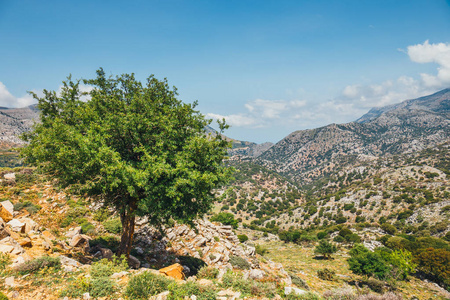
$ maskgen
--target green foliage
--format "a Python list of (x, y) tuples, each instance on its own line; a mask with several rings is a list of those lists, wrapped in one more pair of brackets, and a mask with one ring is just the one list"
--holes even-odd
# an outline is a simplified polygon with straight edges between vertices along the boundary
[(125, 295), (131, 299), (136, 299), (140, 300), (149, 299), (150, 296), (153, 296), (165, 291), (168, 290), (169, 285), (174, 281), (162, 276), (156, 275), (150, 272), (146, 271), (138, 275), (131, 277), (130, 281), (129, 281), (125, 291)]
[(224, 275), (222, 279), (221, 288), (230, 288), (234, 291), (238, 291), (242, 293), (244, 297), (247, 296), (265, 297), (271, 299), (275, 297), (276, 285), (271, 282), (262, 282), (254, 280), (244, 280), (242, 274), (237, 272), (236, 273), (229, 270)]
[(12, 260), (9, 254), (1, 252), (0, 253), (0, 272), (3, 272), (6, 268), (6, 267), (12, 263)]
[(216, 291), (214, 286), (203, 286), (195, 282), (188, 282), (184, 284), (180, 284), (174, 283), (170, 284), (168, 288), (170, 293), (167, 299), (170, 300), (174, 300), (190, 298), (190, 296), (194, 295), (200, 300), (216, 300)]
[(216, 268), (207, 266), (203, 266), (198, 272), (196, 276), (198, 278), (215, 279), (219, 273), (219, 270)]
[(52, 268), (56, 270), (60, 269), (61, 267), (61, 263), (59, 257), (54, 257), (44, 256), (28, 261), (27, 261), (17, 266), (14, 270), (18, 273), (22, 275), (23, 275), (36, 272), (39, 270), (46, 268)]
[(321, 269), (317, 270), (317, 275), (320, 279), (329, 281), (333, 281), (335, 278), (335, 271), (331, 270), (327, 268), (323, 268), (325, 269)]
[(334, 253), (337, 251), (337, 247), (326, 240), (320, 240), (319, 245), (318, 244), (314, 250), (314, 253), (317, 254), (323, 255), (325, 258), (329, 258), (332, 256), (330, 255)]
[(350, 252), (351, 257), (347, 261), (349, 265), (349, 269), (354, 273), (360, 275), (364, 275), (368, 277), (375, 277), (379, 279), (386, 279), (390, 271), (390, 267), (380, 254), (376, 252), (371, 252), (361, 245), (357, 245), (357, 249), (355, 246), (352, 250), (355, 249), (353, 252), (351, 250)]
[(320, 240), (326, 238), (328, 235), (328, 233), (324, 231), (321, 231), (317, 233), (317, 238)]
[(37, 212), (41, 209), (41, 206), (37, 205), (36, 205), (30, 201), (26, 201), (22, 202), (18, 202), (14, 204), (14, 209), (15, 211), (19, 211), (23, 209), (27, 210), (30, 214), (33, 214)]
[(234, 256), (230, 256), (230, 260), (229, 261), (232, 266), (238, 269), (242, 269), (242, 270), (246, 269), (250, 269), (251, 265), (244, 259), (242, 257), (233, 255)]
[[(88, 195), (99, 196), (91, 199), (101, 199), (105, 207), (110, 207), (122, 214), (121, 220), (126, 224), (119, 252), (128, 254), (131, 248), (135, 216), (147, 216), (151, 224), (165, 224), (170, 219), (189, 222), (210, 210), (213, 202), (212, 190), (227, 181), (231, 171), (222, 163), (227, 154), (228, 142), (220, 135), (206, 135), (205, 128), (211, 122), (195, 109), (197, 103), (186, 104), (179, 100), (176, 88), (170, 89), (167, 80), (159, 81), (151, 75), (144, 84), (136, 80), (133, 74), (125, 74), (114, 78), (107, 76), (103, 69), (98, 69), (96, 78), (82, 81), (91, 87), (89, 102), (81, 99), (87, 94), (80, 91), (80, 82), (73, 82), (70, 77), (64, 82), (60, 93), (44, 90), (42, 98), (32, 92), (40, 111), (40, 122), (36, 122), (32, 131), (23, 135), (27, 145), (19, 150), (27, 164), (37, 165), (42, 171), (55, 175), (62, 187), (71, 186), (73, 190)], [(222, 132), (227, 127), (224, 121), (218, 123)]]
[(210, 221), (215, 222), (219, 222), (225, 225), (231, 225), (235, 230), (238, 226), (238, 222), (235, 218), (234, 220), (234, 216), (232, 213), (222, 212), (220, 213), (215, 215), (211, 217)]
[(414, 263), (412, 253), (406, 250), (394, 250), (389, 256), (389, 262), (393, 265), (394, 278), (404, 280), (408, 277), (408, 275), (415, 271), (417, 264)]
[(255, 244), (255, 252), (260, 255), (263, 256), (267, 253), (269, 252), (267, 248), (261, 245), (257, 244), (256, 246)]
[(238, 239), (239, 239), (240, 243), (243, 243), (249, 239), (247, 235), (243, 234), (239, 235), (237, 235)]
[(443, 249), (439, 249), (429, 248), (416, 256), (417, 261), (418, 265), (418, 269), (423, 272), (429, 276), (435, 281), (444, 285), (448, 291), (450, 288), (450, 251)]
[(111, 249), (114, 252), (116, 252), (119, 242), (119, 240), (118, 238), (114, 236), (110, 236), (106, 235), (107, 236), (101, 236), (91, 240), (90, 241), (89, 243), (91, 247), (95, 247), (95, 246), (99, 245), (105, 248)]
[(117, 234), (121, 233), (122, 229), (122, 225), (120, 219), (118, 218), (113, 218), (108, 220), (107, 220), (103, 223), (104, 227), (107, 232)]
[(85, 219), (84, 218), (80, 224), (82, 232), (86, 234), (91, 233), (93, 233), (95, 230), (95, 226), (91, 223), (89, 222)]
[(9, 300), (9, 299), (4, 293), (0, 291), (0, 300)]
[(298, 276), (292, 273), (289, 273), (290, 276), (293, 284), (300, 288), (307, 290), (310, 290), (310, 288), (305, 281)]
[(120, 258), (116, 257), (111, 261), (107, 259), (103, 259), (99, 261), (92, 263), (90, 271), (91, 277), (108, 277), (113, 274), (116, 273), (127, 270), (128, 269), (128, 265), (127, 260), (124, 255)]
[(380, 227), (389, 234), (392, 235), (394, 235), (397, 231), (397, 229), (391, 224), (387, 223), (383, 223)]

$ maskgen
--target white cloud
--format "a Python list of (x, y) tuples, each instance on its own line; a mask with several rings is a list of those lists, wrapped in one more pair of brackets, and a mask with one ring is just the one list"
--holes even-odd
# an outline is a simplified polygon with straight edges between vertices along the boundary
[[(28, 106), (37, 102), (30, 94), (26, 94), (21, 97), (16, 97), (10, 93), (6, 86), (0, 81), (0, 106), (4, 107), (13, 108), (19, 108)], [(79, 88), (81, 92), (89, 92), (92, 90), (92, 86), (82, 85), (80, 83)], [(83, 101), (86, 101), (90, 99), (90, 95), (86, 96), (82, 96), (80, 99)], [(32, 90), (39, 96), (43, 96), (42, 91)], [(62, 86), (60, 86), (57, 91), (57, 94), (61, 96)]]
[(433, 93), (440, 89), (450, 86), (450, 44), (444, 43), (430, 44), (428, 40), (421, 44), (408, 46), (406, 51), (399, 49), (399, 51), (407, 54), (412, 62), (421, 63), (437, 63), (437, 75), (422, 73), (418, 79), (407, 76), (401, 76), (395, 80), (389, 80), (376, 84), (359, 85), (361, 84), (350, 85), (344, 88), (341, 96), (336, 98), (334, 102), (341, 103), (346, 103), (355, 111), (366, 111), (371, 108), (384, 106), (400, 102), (407, 99), (411, 99)]
[(438, 64), (437, 73), (436, 75), (432, 75), (424, 73), (420, 75), (425, 86), (430, 87), (435, 87), (440, 88), (450, 84), (450, 43), (444, 43), (430, 44), (428, 40), (421, 44), (413, 45), (407, 47), (407, 53), (413, 62), (422, 63), (434, 63)]
[(245, 113), (225, 115), (221, 115), (212, 113), (205, 114), (209, 118), (216, 119), (220, 119), (224, 118), (228, 124), (234, 127), (239, 127), (258, 128), (272, 126), (275, 122), (281, 124), (295, 119), (295, 113), (298, 113), (300, 108), (304, 107), (306, 105), (306, 101), (302, 100), (271, 100), (257, 99), (252, 101), (247, 102), (244, 106), (247, 111)]
[(36, 102), (31, 95), (27, 94), (21, 97), (16, 97), (11, 94), (6, 87), (1, 81), (0, 83), (0, 106), (14, 108), (20, 107), (24, 107), (32, 104)]

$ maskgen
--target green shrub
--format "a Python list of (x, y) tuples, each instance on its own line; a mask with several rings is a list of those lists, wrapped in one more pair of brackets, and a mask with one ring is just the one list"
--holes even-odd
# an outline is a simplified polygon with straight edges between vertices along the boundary
[(0, 300), (9, 300), (9, 299), (4, 293), (0, 291)]
[(103, 225), (106, 231), (110, 233), (116, 234), (120, 234), (122, 230), (122, 226), (121, 222), (119, 218), (113, 218), (104, 222)]
[(91, 223), (84, 219), (80, 224), (82, 232), (86, 234), (87, 233), (91, 233), (95, 232), (95, 226)]
[(366, 249), (368, 251), (363, 251), (364, 247), (359, 247), (361, 251), (350, 252), (351, 257), (347, 261), (349, 265), (349, 269), (354, 273), (360, 275), (364, 275), (368, 277), (375, 277), (379, 279), (385, 279), (388, 275), (390, 271), (390, 267), (380, 254), (376, 252), (371, 252)]
[(238, 239), (239, 239), (240, 243), (243, 243), (249, 239), (247, 235), (243, 234), (241, 235), (237, 235)]
[(323, 239), (327, 237), (328, 233), (324, 231), (321, 231), (317, 233), (317, 237), (319, 240)]
[(198, 271), (197, 276), (198, 278), (215, 279), (219, 273), (219, 270), (213, 267), (206, 266), (204, 267), (203, 267)]
[(10, 265), (12, 262), (10, 255), (6, 253), (0, 252), (0, 272), (4, 271), (8, 265)]
[(14, 204), (14, 209), (15, 211), (19, 211), (23, 209), (27, 210), (30, 214), (33, 214), (37, 212), (41, 209), (41, 206), (37, 205), (36, 205), (30, 201), (27, 201), (23, 202), (18, 202)]
[(99, 277), (95, 278), (85, 277), (79, 277), (73, 282), (66, 286), (60, 293), (60, 297), (81, 298), (84, 293), (89, 293), (93, 298), (102, 297), (109, 297), (117, 291), (117, 287), (115, 283), (108, 277)]
[(319, 254), (325, 257), (325, 258), (329, 258), (332, 256), (330, 255), (334, 253), (337, 251), (337, 247), (326, 240), (321, 240), (314, 250), (314, 251), (315, 254)]
[(212, 217), (211, 217), (210, 221), (215, 222), (219, 222), (225, 225), (231, 225), (235, 230), (238, 226), (238, 221), (234, 219), (234, 215), (231, 213), (222, 212), (218, 214), (217, 214)]
[(59, 257), (55, 257), (43, 256), (23, 263), (19, 265), (15, 268), (15, 271), (22, 275), (31, 273), (35, 272), (44, 268), (53, 268), (57, 270), (61, 268), (61, 263)]
[(378, 293), (382, 293), (384, 292), (386, 287), (384, 282), (382, 281), (371, 278), (363, 283), (368, 286), (371, 290)]
[(290, 276), (293, 284), (300, 288), (307, 290), (310, 290), (310, 288), (307, 284), (306, 282), (296, 275), (291, 273), (289, 273)]
[(230, 256), (230, 260), (229, 261), (232, 266), (238, 269), (250, 269), (251, 265), (244, 259), (242, 257), (236, 256), (232, 255), (234, 256)]
[(395, 274), (394, 273), (394, 278), (404, 280), (408, 277), (408, 275), (415, 271), (415, 268), (418, 266), (413, 262), (413, 258), (412, 253), (406, 250), (397, 250), (390, 253), (389, 257), (389, 261), (390, 261), (394, 268), (393, 270)]
[(190, 298), (190, 296), (195, 295), (198, 300), (216, 300), (216, 291), (214, 286), (203, 286), (197, 283), (193, 282), (188, 282), (184, 284), (179, 285), (175, 283), (170, 284), (168, 288), (170, 293), (167, 299), (170, 300), (174, 300)]
[(269, 252), (267, 248), (261, 245), (257, 244), (255, 247), (255, 249), (256, 253), (262, 256), (265, 256), (263, 255)]
[(271, 282), (261, 282), (254, 280), (244, 280), (241, 273), (236, 273), (229, 270), (228, 272), (224, 274), (221, 285), (219, 285), (223, 288), (230, 288), (234, 291), (238, 291), (242, 293), (242, 296), (251, 296), (272, 298), (275, 297), (276, 285)]
[(97, 246), (97, 245), (110, 249), (114, 252), (116, 252), (117, 249), (119, 244), (120, 244), (120, 240), (117, 237), (113, 236), (109, 236), (105, 235), (107, 236), (101, 236), (89, 241), (90, 246), (93, 247)]
[(327, 268), (323, 268), (325, 269), (321, 269), (317, 270), (317, 274), (320, 279), (329, 281), (333, 281), (335, 277), (335, 271), (331, 270)]
[(289, 295), (286, 295), (284, 299), (291, 300), (320, 300), (321, 298), (320, 296), (311, 292), (306, 293), (301, 295), (298, 295), (294, 293), (290, 293)]
[(108, 277), (113, 274), (116, 273), (127, 270), (128, 269), (128, 265), (127, 260), (124, 255), (120, 259), (116, 257), (111, 261), (107, 259), (103, 259), (99, 261), (92, 263), (91, 267), (90, 272), (91, 277)]
[(397, 230), (396, 227), (389, 223), (383, 223), (380, 227), (389, 234), (392, 235), (396, 234)]
[(151, 296), (156, 295), (167, 290), (170, 284), (173, 283), (173, 280), (148, 272), (144, 272), (140, 274), (132, 277), (129, 281), (125, 291), (125, 295), (132, 299), (147, 299)]
[(442, 284), (449, 290), (450, 286), (450, 251), (443, 249), (439, 249), (429, 248), (419, 253), (416, 257), (418, 264), (418, 269), (427, 275), (435, 281)]

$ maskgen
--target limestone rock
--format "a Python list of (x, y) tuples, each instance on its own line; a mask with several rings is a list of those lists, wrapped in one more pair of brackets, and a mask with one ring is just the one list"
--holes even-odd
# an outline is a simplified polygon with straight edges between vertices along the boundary
[(25, 224), (25, 227), (24, 231), (25, 233), (29, 233), (31, 231), (36, 231), (38, 228), (39, 227), (37, 223), (31, 219), (29, 218), (23, 218), (19, 220)]
[(153, 296), (150, 297), (149, 300), (166, 300), (168, 297), (170, 293), (169, 291), (164, 291), (166, 292), (163, 292), (157, 295)]
[(14, 276), (10, 276), (10, 277), (5, 278), (5, 285), (9, 287), (15, 287), (15, 282), (14, 278), (15, 280)]
[(24, 238), (20, 240), (19, 241), (19, 245), (23, 247), (32, 247), (32, 242), (30, 238)]
[(174, 264), (165, 268), (160, 269), (159, 272), (173, 278), (178, 279), (184, 279), (185, 277), (184, 273), (183, 272), (183, 268), (180, 264), (176, 263), (177, 264)]
[(10, 181), (14, 181), (16, 178), (15, 173), (6, 173), (8, 174), (4, 174), (4, 176), (3, 176), (6, 180)]
[(13, 231), (21, 233), (25, 232), (25, 223), (23, 223), (16, 219), (12, 219), (6, 224), (10, 226)]
[(297, 288), (293, 287), (292, 287), (285, 287), (284, 291), (285, 295), (288, 295), (292, 293), (295, 295), (302, 295), (307, 293), (307, 291)]
[(8, 222), (12, 220), (13, 219), (14, 211), (14, 207), (12, 203), (8, 200), (6, 201), (0, 202), (0, 216), (3, 220), (4, 222)]
[(68, 244), (72, 247), (80, 247), (86, 245), (84, 244), (89, 244), (90, 237), (82, 234), (77, 234), (73, 236), (70, 243)]

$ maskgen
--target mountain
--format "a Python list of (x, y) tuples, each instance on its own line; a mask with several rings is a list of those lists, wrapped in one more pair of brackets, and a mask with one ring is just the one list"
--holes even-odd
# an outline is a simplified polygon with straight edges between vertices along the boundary
[(34, 120), (38, 120), (39, 112), (36, 105), (32, 105), (22, 108), (10, 108), (0, 107), (0, 148), (8, 148), (23, 144), (23, 142), (18, 136), (23, 133), (30, 130), (33, 124)]
[[(224, 138), (232, 143), (232, 147), (229, 151), (229, 156), (244, 156), (257, 157), (270, 148), (274, 144), (269, 142), (259, 144), (252, 142), (236, 140), (226, 136), (222, 134)], [(206, 126), (206, 133), (218, 134), (216, 130), (209, 126)]]
[(450, 89), (446, 89), (432, 95), (410, 100), (394, 105), (373, 109), (356, 121), (344, 124), (331, 124), (320, 128), (308, 130), (300, 130), (292, 133), (274, 145), (258, 157), (258, 163), (284, 175), (302, 185), (310, 183), (342, 168), (360, 161), (367, 161), (376, 160), (382, 157), (417, 152), (449, 140), (450, 134)]

